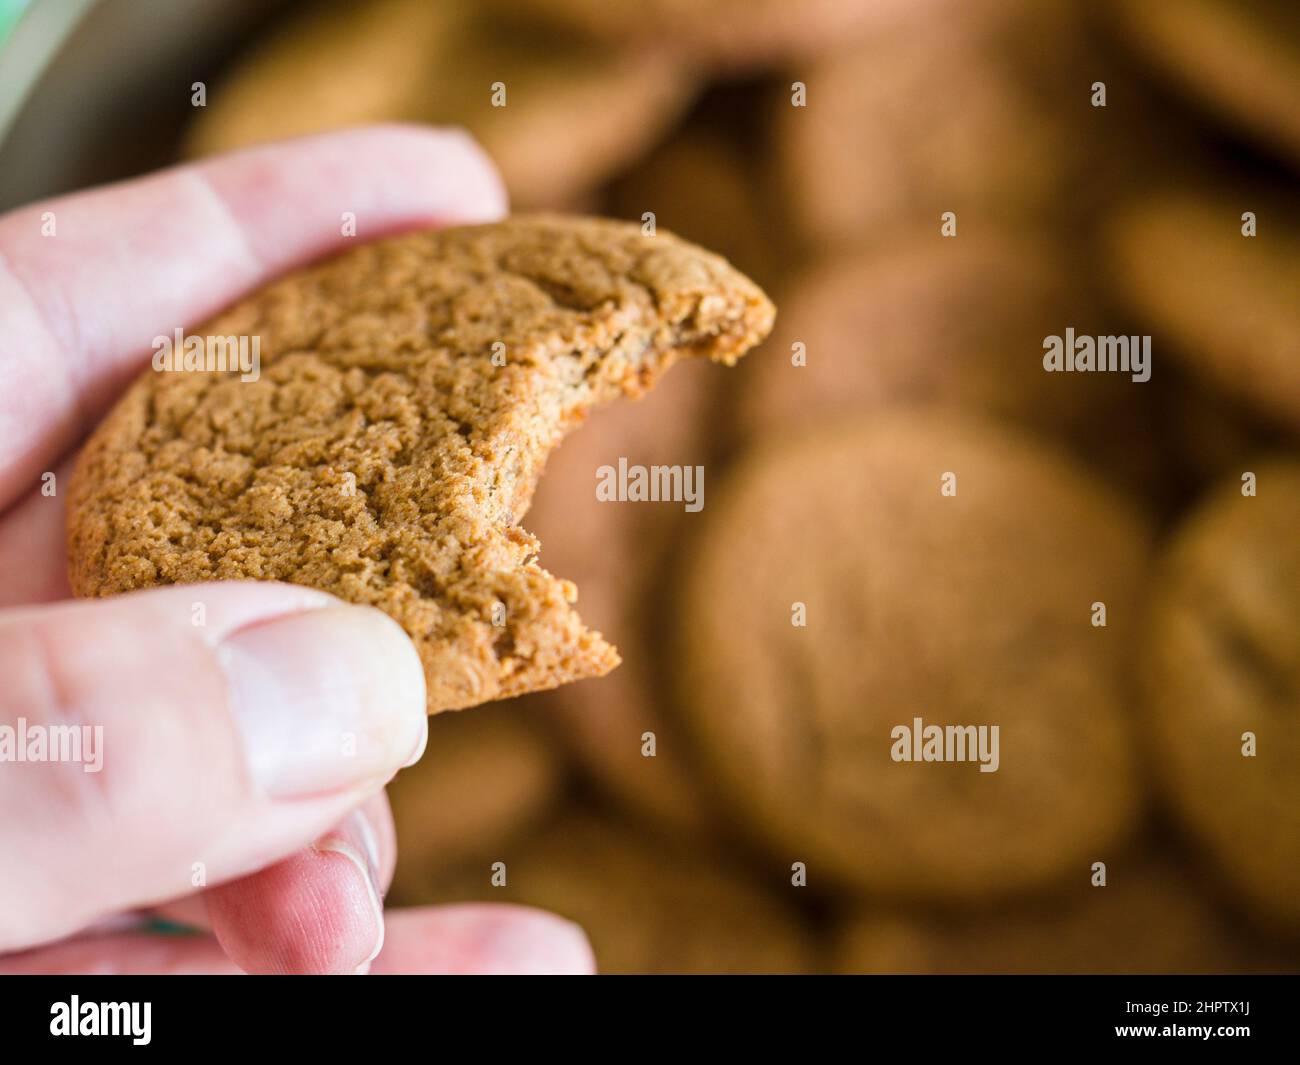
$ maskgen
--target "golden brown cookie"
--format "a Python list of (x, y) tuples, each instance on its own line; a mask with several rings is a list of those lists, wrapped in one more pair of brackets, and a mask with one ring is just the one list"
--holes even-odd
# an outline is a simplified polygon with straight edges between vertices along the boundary
[(432, 877), (467, 862), (490, 857), (495, 847), (512, 839), (546, 816), (563, 791), (564, 771), (562, 760), (532, 716), (514, 704), (486, 707), (476, 714), (441, 714), (429, 722), (428, 746), (420, 763), (401, 772), (388, 787), (398, 840), (398, 860), (391, 893), (399, 901), (411, 895)]
[(945, 412), (903, 410), (753, 451), (714, 492), (695, 548), (678, 619), (683, 713), (750, 828), (783, 861), (807, 861), (809, 884), (836, 883), (907, 898), (964, 899), (1000, 895), (1084, 872), (1132, 826), (1140, 798), (1126, 666), (1136, 633), (1149, 536), (1147, 525), (1127, 504), (1038, 439)]
[[(992, 5), (1004, 18), (963, 4), (958, 12), (870, 37), (859, 46), (835, 54), (796, 74), (807, 90), (801, 107), (792, 88), (782, 86), (773, 102), (776, 163), (790, 218), (804, 239), (816, 249), (868, 241), (901, 226), (912, 234), (939, 235), (943, 212), (956, 212), (959, 233), (982, 233), (992, 222), (1060, 215), (1068, 204), (1061, 201), (1079, 139), (1063, 106), (1054, 106), (1044, 82), (1058, 74), (1019, 70), (1014, 57), (1067, 51), (1074, 32), (1059, 3)], [(1079, 116), (1083, 115), (1087, 98), (1080, 95)]]
[(363, 246), (270, 285), (190, 334), (260, 338), (260, 377), (245, 381), (238, 372), (146, 372), (96, 431), (80, 456), (69, 499), (70, 580), (76, 595), (104, 595), (168, 583), (244, 578), (302, 583), (389, 612), (411, 635), (425, 665), (430, 712), (467, 706), (606, 672), (618, 662), (612, 647), (582, 624), (572, 605), (576, 590), (537, 565), (538, 540), (519, 527), (547, 454), (590, 408), (622, 394), (638, 395), (682, 355), (699, 355), (730, 364), (770, 329), (774, 309), (758, 289), (719, 258), (665, 234), (647, 239), (635, 226), (590, 219), (525, 216), (497, 224), (424, 232)]
[(336, 3), (306, 11), (253, 49), (226, 79), (216, 83), (191, 132), (187, 152), (204, 155), (290, 136), (373, 122), (398, 120), (465, 126), (480, 140), (499, 167), (516, 206), (565, 207), (652, 143), (689, 101), (692, 81), (676, 61), (657, 49), (618, 50), (586, 44), (537, 25), (487, 16), (474, 0), (371, 0), (365, 4)]
[[(1168, 195), (1129, 206), (1111, 218), (1106, 231), (1115, 296), (1128, 302), (1153, 329), (1153, 346), (1159, 358), (1179, 359), (1212, 387), (1244, 401), (1281, 424), (1300, 429), (1300, 237), (1287, 206), (1245, 189), (1232, 193)], [(1258, 236), (1243, 236), (1244, 212), (1255, 213)]]
[(1232, 127), (1244, 127), (1294, 160), (1300, 160), (1300, 11), (1292, 0), (1184, 0), (1180, 4), (1134, 3), (1124, 0), (1112, 0), (1104, 6), (1124, 43), (1139, 47), (1147, 58), (1177, 82), (1178, 86), (1208, 104)]
[[(1161, 561), (1154, 587), (1144, 666), (1146, 715), (1160, 778), (1180, 817), (1209, 851), (1228, 882), (1258, 917), (1300, 930), (1300, 461), (1290, 458), (1253, 463), (1213, 491), (1177, 531)], [(1257, 477), (1255, 497), (1243, 496), (1241, 475), (1249, 471)]]
[(867, 912), (847, 922), (837, 946), (837, 969), (849, 973), (964, 974), (1165, 974), (1272, 972), (1295, 968), (1297, 958), (1266, 950), (1232, 932), (1197, 891), (1190, 875), (1164, 860), (1125, 855), (1107, 863), (1107, 885), (1093, 887), (1087, 874), (1078, 876), (1074, 885), (1054, 894), (1016, 901), (1014, 905), (966, 915), (909, 915)]
[(608, 44), (634, 42), (668, 45), (697, 60), (728, 68), (746, 68), (818, 54), (840, 46), (843, 40), (882, 27), (916, 21), (917, 16), (958, 6), (951, 0), (802, 0), (798, 4), (783, 0), (643, 0), (634, 4), (594, 0), (490, 0), (503, 15), (531, 14)]
[[(752, 881), (714, 851), (689, 851), (666, 846), (624, 824), (574, 812), (563, 816), (537, 838), (501, 847), (494, 861), (430, 886), (421, 901), (442, 904), (469, 900), (518, 903), (547, 909), (579, 923), (590, 938), (600, 972), (611, 974), (733, 974), (806, 972), (815, 964), (809, 931), (794, 906), (775, 893), (779, 890), (799, 891), (792, 887), (765, 887)], [(492, 878), (505, 875), (504, 886), (492, 887)]]
[(622, 667), (595, 683), (571, 686), (537, 697), (588, 774), (605, 790), (657, 824), (679, 832), (698, 832), (707, 822), (711, 806), (698, 783), (683, 734), (667, 708), (667, 678), (676, 666), (663, 638), (665, 600), (671, 593), (672, 573), (665, 571), (672, 545), (703, 520), (703, 512), (689, 513), (680, 502), (599, 501), (595, 491), (597, 470), (625, 459), (630, 465), (704, 465), (706, 501), (715, 470), (707, 438), (721, 370), (703, 362), (685, 362), (650, 394), (637, 402), (599, 410), (553, 454), (528, 516), (529, 527), (547, 546), (547, 563), (583, 588), (583, 617), (627, 653)]
[[(1099, 439), (1142, 421), (1151, 386), (1116, 373), (1048, 373), (1043, 369), (1044, 339), (1073, 327), (1081, 331), (1111, 332), (1079, 277), (1049, 245), (992, 231), (945, 240), (931, 235), (832, 256), (797, 275), (781, 294), (782, 313), (765, 358), (752, 361), (739, 372), (736, 388), (740, 437), (756, 439), (803, 430), (840, 417), (869, 417), (897, 403), (939, 403), (1011, 420), (1070, 443), (1091, 459), (1097, 458)], [(1128, 454), (1125, 467), (1131, 471), (1142, 452)]]

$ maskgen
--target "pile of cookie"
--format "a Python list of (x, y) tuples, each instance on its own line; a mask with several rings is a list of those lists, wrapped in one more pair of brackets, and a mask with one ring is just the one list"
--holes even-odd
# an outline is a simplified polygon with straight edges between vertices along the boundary
[[(779, 309), (776, 334), (730, 374), (700, 359), (683, 362), (648, 398), (599, 411), (555, 453), (523, 525), (545, 543), (542, 564), (581, 588), (580, 614), (622, 651), (623, 664), (607, 677), (432, 720), (427, 756), (391, 786), (401, 846), (394, 903), (490, 900), (543, 905), (584, 924), (604, 972), (1099, 972), (1296, 971), (1300, 960), (1300, 236), (1288, 211), (1300, 171), (1300, 20), (1291, 4), (1200, 0), (1179, 5), (1053, 0), (672, 0), (381, 0), (366, 4), (306, 4), (217, 83), (186, 145), (190, 155), (363, 121), (404, 120), (466, 125), (497, 158), (516, 206), (612, 215), (676, 233), (722, 254), (769, 290)], [(597, 498), (600, 469), (701, 469), (702, 505)]]

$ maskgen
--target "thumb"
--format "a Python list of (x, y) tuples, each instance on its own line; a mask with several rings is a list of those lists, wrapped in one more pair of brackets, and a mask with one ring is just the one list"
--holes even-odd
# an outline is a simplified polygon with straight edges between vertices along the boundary
[(376, 610), (347, 605), (311, 589), (261, 582), (177, 586), (106, 599), (0, 612), (0, 841), (0, 951), (60, 938), (107, 914), (176, 897), (251, 872), (311, 842), (422, 752), (426, 734), (424, 678), (416, 650), (396, 623)]

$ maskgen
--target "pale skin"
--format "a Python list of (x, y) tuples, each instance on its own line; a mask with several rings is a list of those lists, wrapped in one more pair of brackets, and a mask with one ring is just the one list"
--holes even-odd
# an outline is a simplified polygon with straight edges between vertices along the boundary
[[(419, 226), (491, 221), (507, 210), (500, 179), (477, 146), (457, 131), (383, 125), (245, 151), (17, 210), (0, 219), (0, 726), (72, 724), (103, 728), (102, 771), (68, 763), (0, 762), (0, 973), (121, 973), (588, 972), (594, 964), (583, 932), (553, 915), (512, 906), (468, 905), (381, 912), (397, 856), (393, 823), (382, 787), (425, 748), (423, 677), (411, 642), (379, 613), (289, 585), (238, 582), (158, 589), (107, 599), (72, 601), (66, 574), (64, 499), (75, 448), (150, 359), (152, 338), (195, 324), (280, 273), (352, 243)], [(333, 701), (328, 711), (295, 694), (292, 710), (248, 716), (237, 693), (254, 684), (258, 697), (313, 689), (315, 672)], [(283, 734), (306, 735), (334, 713), (358, 739), (345, 761), (308, 743), (278, 744)], [(158, 915), (196, 929), (192, 936), (157, 935), (143, 924)], [(272, 675), (249, 678), (247, 654), (266, 654)], [(357, 217), (357, 237), (342, 236), (342, 213)], [(193, 624), (193, 602), (204, 603), (203, 627)], [(40, 491), (53, 472), (55, 494)]]

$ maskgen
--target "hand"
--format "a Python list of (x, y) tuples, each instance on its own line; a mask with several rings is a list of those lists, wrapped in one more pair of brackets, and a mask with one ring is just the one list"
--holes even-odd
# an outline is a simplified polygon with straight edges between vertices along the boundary
[[(583, 933), (552, 915), (504, 905), (399, 911), (385, 922), (380, 901), (395, 863), (395, 836), (382, 785), (424, 751), (424, 676), (410, 641), (388, 617), (305, 588), (268, 583), (228, 582), (166, 588), (101, 600), (68, 602), (63, 501), (74, 447), (150, 357), (152, 338), (194, 324), (273, 276), (345, 244), (341, 216), (352, 211), (360, 241), (412, 226), (496, 219), (506, 208), (500, 180), (477, 146), (457, 132), (379, 126), (261, 148), (26, 208), (0, 218), (0, 811), (0, 953), (0, 972), (357, 972), (587, 971), (593, 962)], [(53, 762), (34, 744), (58, 725), (85, 745)], [(142, 926), (150, 914), (193, 926), (200, 935), (158, 935)]]

